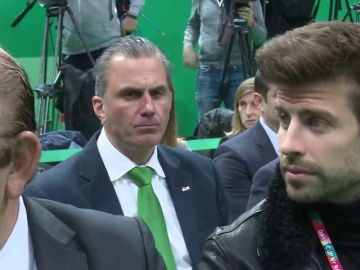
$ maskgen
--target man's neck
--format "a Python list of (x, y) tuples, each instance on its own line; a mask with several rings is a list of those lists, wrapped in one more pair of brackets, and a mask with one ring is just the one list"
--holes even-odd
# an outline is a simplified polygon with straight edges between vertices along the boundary
[(16, 223), (18, 215), (19, 209), (19, 198), (15, 199), (17, 200), (7, 200), (4, 205), (3, 209), (1, 209), (0, 224), (0, 249), (4, 246), (8, 239)]
[(118, 149), (121, 153), (127, 157), (136, 164), (139, 165), (143, 165), (147, 163), (150, 159), (154, 151), (154, 147), (150, 149), (140, 149), (138, 148), (122, 150), (124, 149)]
[(262, 115), (263, 116), (261, 116), (264, 122), (270, 129), (276, 133), (278, 132), (279, 126), (278, 122), (273, 121), (269, 121), (271, 120), (267, 118)]

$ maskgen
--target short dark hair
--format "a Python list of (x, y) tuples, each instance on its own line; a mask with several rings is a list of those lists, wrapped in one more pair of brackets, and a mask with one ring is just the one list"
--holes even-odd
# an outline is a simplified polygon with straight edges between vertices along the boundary
[(34, 112), (34, 96), (25, 72), (7, 52), (0, 48), (0, 121), (1, 125), (0, 132), (0, 167), (7, 165), (11, 157), (11, 150), (10, 141), (19, 133), (26, 130), (31, 131), (36, 131), (36, 126)]
[(254, 79), (254, 87), (256, 92), (260, 93), (264, 100), (267, 101), (267, 94), (269, 90), (269, 86), (268, 84), (263, 77), (260, 72), (261, 71), (258, 71), (255, 76)]
[(360, 25), (338, 21), (332, 21), (330, 22), (319, 22), (310, 24), (285, 33), (268, 41), (264, 46), (257, 51), (256, 59), (260, 71), (266, 82), (289, 86), (303, 85), (333, 80), (337, 78), (343, 78), (355, 84), (354, 90), (350, 91), (349, 103), (360, 123)]

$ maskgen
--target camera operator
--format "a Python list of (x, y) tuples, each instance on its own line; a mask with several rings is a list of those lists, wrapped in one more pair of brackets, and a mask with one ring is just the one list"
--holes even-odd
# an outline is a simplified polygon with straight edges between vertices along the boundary
[[(119, 0), (109, 0), (105, 1), (95, 0), (69, 0), (68, 5), (73, 14), (86, 45), (95, 61), (99, 57), (104, 50), (108, 46), (123, 34), (120, 33), (129, 34), (135, 31), (137, 26), (137, 18), (144, 4), (145, 0), (133, 0), (130, 2), (129, 9), (120, 22), (117, 15), (116, 5)], [(85, 70), (93, 66), (88, 57), (77, 33), (76, 33), (74, 25), (66, 12), (64, 17), (63, 40), (63, 52), (67, 57), (65, 61), (78, 69)]]
[[(226, 88), (224, 92), (219, 90), (222, 68), (223, 68), (227, 50), (228, 41), (230, 37), (231, 27), (228, 26), (232, 23), (229, 17), (238, 17), (244, 19), (248, 28), (248, 32), (249, 42), (256, 47), (260, 46), (266, 39), (266, 31), (260, 2), (257, 0), (243, 5), (235, 10), (235, 16), (229, 16), (227, 5), (221, 0), (192, 0), (191, 14), (185, 30), (184, 37), (183, 59), (185, 65), (191, 68), (198, 68), (198, 75), (196, 89), (196, 95), (199, 120), (209, 110), (219, 107), (222, 101), (223, 101), (226, 108), (232, 109), (236, 90), (240, 84), (244, 79), (240, 47), (238, 34), (235, 36), (234, 45), (231, 52), (229, 64), (225, 73), (225, 82)], [(199, 56), (195, 51), (195, 46), (199, 44)]]

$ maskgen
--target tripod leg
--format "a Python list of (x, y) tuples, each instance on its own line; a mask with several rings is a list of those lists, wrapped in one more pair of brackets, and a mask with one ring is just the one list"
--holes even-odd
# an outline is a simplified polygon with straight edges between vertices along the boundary
[(256, 71), (251, 47), (249, 42), (248, 33), (248, 29), (241, 31), (241, 28), (238, 33), (239, 35), (239, 46), (241, 54), (242, 62), (243, 65), (244, 79), (254, 76)]
[(37, 122), (37, 134), (39, 135), (43, 133), (44, 131), (43, 124), (44, 126), (43, 111), (44, 103), (44, 99), (43, 92), (46, 84), (47, 78), (47, 71), (48, 49), (48, 43), (50, 27), (50, 18), (47, 13), (46, 15), (45, 24), (43, 36), (42, 51), (40, 70), (38, 92), (38, 101)]
[(93, 66), (95, 65), (95, 63), (94, 59), (90, 53), (89, 49), (88, 49), (86, 44), (85, 43), (82, 35), (79, 29), (79, 27), (70, 8), (68, 7), (67, 6), (66, 11), (67, 11), (72, 22), (74, 26), (75, 30), (86, 53), (89, 59)]
[(334, 20), (333, 19), (333, 6), (334, 2), (333, 1), (335, 0), (330, 0), (329, 6), (329, 10), (328, 21)]
[[(226, 74), (229, 64), (231, 54), (235, 37), (236, 31), (234, 30), (233, 29), (230, 37), (230, 41), (228, 45), (227, 51), (225, 57), (223, 68), (221, 72), (219, 87), (219, 92), (221, 97), (225, 96), (224, 95), (225, 87), (225, 80)], [(222, 98), (221, 99), (222, 101)]]
[(345, 4), (347, 9), (347, 15), (346, 14), (343, 20), (345, 20), (346, 16), (348, 15), (351, 23), (355, 22), (354, 21), (351, 11), (351, 8), (348, 0), (345, 0)]

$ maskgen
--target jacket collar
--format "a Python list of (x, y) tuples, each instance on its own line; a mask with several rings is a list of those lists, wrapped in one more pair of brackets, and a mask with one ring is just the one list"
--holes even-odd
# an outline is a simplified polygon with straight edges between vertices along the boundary
[(100, 156), (97, 146), (97, 139), (101, 131), (97, 131), (92, 137), (85, 147), (80, 153), (79, 160), (79, 176), (84, 181), (80, 187), (82, 192), (89, 202), (91, 202), (93, 209), (114, 214), (123, 215), (122, 210), (115, 191), (107, 173), (105, 166)]
[(288, 197), (286, 191), (285, 183), (281, 175), (279, 165), (277, 165), (276, 173), (270, 183), (268, 193), (268, 197), (264, 204), (264, 211), (261, 217), (261, 223), (259, 235), (258, 249), (261, 263), (265, 269), (308, 269), (310, 260), (314, 245), (314, 233), (305, 207), (291, 201)]

